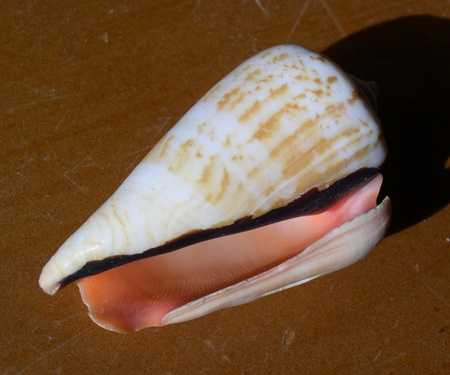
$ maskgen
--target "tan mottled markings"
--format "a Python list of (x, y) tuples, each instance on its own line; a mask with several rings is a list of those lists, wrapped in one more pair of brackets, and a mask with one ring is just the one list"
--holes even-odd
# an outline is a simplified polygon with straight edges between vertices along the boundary
[(212, 167), (212, 164), (207, 164), (209, 165), (206, 165), (202, 173), (202, 175), (198, 181), (198, 183), (203, 184), (201, 185), (206, 185), (210, 182), (212, 173), (211, 171)]
[(304, 80), (308, 80), (309, 78), (310, 77), (300, 74), (295, 77), (294, 78), (300, 81)]
[(323, 85), (323, 83), (321, 79), (320, 78), (316, 78), (315, 80), (314, 78), (314, 82), (320, 85)]
[[(342, 137), (350, 137), (360, 132), (360, 129), (356, 127), (351, 127), (340, 133), (341, 138)], [(338, 136), (334, 138), (339, 138), (339, 136)]]
[(344, 113), (345, 109), (345, 107), (343, 103), (341, 101), (340, 103), (334, 104), (332, 104), (326, 107), (325, 110), (326, 114), (327, 114), (333, 117), (339, 117)]
[[(328, 166), (325, 172), (319, 172), (314, 169), (309, 171), (306, 180), (302, 180), (298, 185), (295, 193), (292, 198), (293, 200), (304, 193), (305, 186), (311, 186), (315, 185), (320, 189), (324, 188), (335, 180), (337, 176), (342, 177), (342, 171), (349, 162), (355, 158), (364, 158), (368, 151), (368, 146), (358, 150), (348, 159), (336, 161), (336, 155), (339, 149), (334, 148), (334, 144), (343, 136), (339, 135), (330, 140), (322, 139), (312, 148), (307, 152), (302, 154), (294, 155), (286, 162), (285, 167), (282, 172), (286, 179), (293, 179), (307, 166), (313, 164), (316, 157), (320, 155), (326, 155), (321, 163)], [(289, 202), (283, 199), (279, 199), (273, 203), (273, 208), (285, 206)], [(363, 136), (356, 138), (353, 142), (358, 142)], [(262, 215), (262, 212), (256, 212), (254, 216)], [(307, 126), (312, 126), (310, 121)], [(316, 184), (321, 181), (323, 182), (318, 185)]]
[(333, 83), (337, 82), (338, 79), (337, 76), (330, 76), (327, 78), (327, 82), (330, 84), (334, 84)]
[(289, 135), (282, 140), (278, 145), (271, 150), (270, 154), (270, 158), (277, 159), (284, 149), (289, 149), (291, 145), (297, 142), (297, 137), (302, 133), (306, 134), (307, 131), (312, 129), (315, 125), (315, 121), (309, 119), (302, 124), (294, 133)]
[(250, 81), (254, 80), (255, 76), (262, 74), (261, 73), (261, 72), (259, 68), (254, 71), (250, 73), (246, 76), (245, 81)]
[(274, 90), (270, 89), (270, 94), (269, 99), (271, 99), (278, 95), (280, 95), (284, 93), (288, 90), (288, 84), (286, 83)]
[(283, 54), (276, 56), (273, 57), (272, 61), (275, 62), (280, 61), (286, 59), (289, 55), (287, 53), (283, 53)]
[(195, 156), (198, 158), (202, 158), (202, 156), (201, 152), (197, 151)]
[(352, 96), (349, 100), (348, 98), (348, 103), (352, 105), (357, 101), (362, 99), (362, 97), (361, 93), (357, 90), (353, 90), (352, 92)]
[[(311, 186), (315, 185), (320, 189), (324, 188), (338, 178), (342, 177), (342, 172), (346, 167), (347, 164), (356, 157), (359, 157), (366, 152), (364, 149), (360, 152), (356, 152), (354, 155), (347, 159), (337, 161), (336, 157), (339, 150), (333, 146), (341, 136), (339, 135), (327, 142), (324, 140), (319, 144), (313, 148), (307, 156), (307, 158), (297, 162), (299, 164), (291, 164), (291, 169), (285, 171), (291, 177), (295, 176), (300, 170), (300, 166), (306, 165), (308, 164), (303, 164), (308, 161), (312, 163), (315, 156), (320, 155), (326, 155), (324, 159), (321, 160), (321, 164), (328, 166), (325, 172), (319, 172), (315, 169), (310, 170), (307, 177), (308, 181), (301, 181), (305, 184)], [(297, 195), (304, 193), (302, 192), (299, 184), (299, 189), (297, 189)], [(319, 181), (323, 182), (319, 185), (315, 184)]]
[(236, 96), (241, 93), (240, 92), (241, 90), (237, 87), (230, 92), (225, 93), (222, 100), (218, 101), (217, 108), (219, 110), (223, 110), (231, 101), (234, 95), (235, 96)]
[(299, 133), (307, 134), (307, 133), (311, 132), (316, 125), (317, 121), (318, 120), (307, 120), (300, 126)]
[(370, 149), (370, 145), (366, 145), (366, 146), (362, 148), (357, 151), (356, 151), (352, 157), (352, 159), (363, 159), (368, 153)]
[(124, 229), (126, 226), (126, 225), (123, 221), (121, 217), (117, 212), (115, 205), (112, 204), (111, 206), (113, 215), (115, 218)]
[(245, 190), (244, 187), (245, 186), (241, 183), (239, 183), (236, 189), (237, 194), (238, 193), (241, 192)]
[(321, 61), (322, 63), (326, 63), (327, 61), (327, 59), (323, 56), (310, 56), (310, 59), (315, 60)]
[(295, 62), (293, 62), (289, 64), (284, 64), (283, 67), (284, 68), (283, 70), (287, 72), (292, 71), (304, 71), (304, 68), (302, 67), (297, 66)]
[(304, 93), (298, 95), (294, 98), (299, 99), (305, 99), (306, 98), (306, 94)]
[(207, 126), (207, 123), (205, 122), (202, 123), (197, 125), (197, 129), (200, 134), (203, 132), (205, 126)]
[(369, 125), (366, 121), (360, 120), (361, 125), (365, 127), (369, 127)]
[(226, 147), (228, 147), (232, 145), (231, 139), (231, 135), (229, 134), (228, 133), (225, 141), (226, 142), (222, 142), (222, 144)]
[(308, 89), (305, 91), (308, 91), (319, 97), (321, 97), (324, 93), (324, 91), (320, 89), (318, 90), (312, 90)]
[(241, 92), (234, 101), (233, 100), (229, 106), (230, 111), (231, 110), (238, 104), (243, 101), (244, 97), (251, 92)]
[(259, 167), (255, 167), (247, 174), (247, 178), (250, 179), (259, 173)]
[(227, 192), (230, 185), (230, 179), (229, 174), (226, 168), (223, 168), (223, 171), (221, 183), (221, 187), (219, 193), (216, 197), (214, 201), (217, 202), (221, 201), (223, 197)]
[[(214, 204), (220, 201), (224, 196), (227, 192), (231, 183), (229, 174), (226, 168), (222, 166), (222, 173), (219, 181), (218, 170), (217, 170), (219, 155), (214, 155), (209, 158), (210, 162), (205, 168), (202, 174), (202, 176), (198, 182), (203, 185), (207, 192), (206, 200)], [(220, 183), (220, 190), (217, 192), (219, 185)]]
[[(255, 101), (251, 107), (246, 110), (242, 116), (240, 116), (238, 120), (241, 122), (249, 120), (250, 117), (260, 111), (262, 106), (260, 101)], [(270, 89), (270, 94), (268, 98), (263, 101), (265, 102), (271, 100), (276, 96), (284, 94), (288, 89), (288, 84), (285, 83), (276, 89)]]
[(162, 149), (159, 156), (162, 158), (165, 157), (166, 153), (170, 146), (170, 142), (174, 137), (174, 135), (172, 135), (168, 137), (161, 146), (162, 148)]
[(168, 168), (170, 171), (175, 172), (181, 169), (185, 164), (189, 162), (189, 159), (193, 157), (194, 153), (192, 149), (195, 145), (195, 141), (193, 139), (189, 139), (181, 144), (177, 150), (174, 156), (170, 159), (171, 163)]
[[(319, 155), (325, 155), (328, 151), (328, 157), (322, 162), (325, 163), (327, 159), (331, 160), (335, 157), (337, 150), (329, 152), (340, 139), (345, 138), (353, 138), (351, 143), (358, 142), (362, 136), (356, 138), (353, 136), (361, 131), (357, 128), (351, 127), (341, 133), (330, 139), (321, 139), (317, 142), (308, 151), (294, 155), (286, 162), (286, 166), (282, 172), (286, 178), (290, 178), (298, 174), (303, 169), (305, 165), (309, 165), (313, 163), (314, 158)], [(330, 168), (336, 168), (332, 162), (328, 164)], [(355, 157), (361, 157), (359, 151), (355, 153)]]
[(222, 88), (222, 85), (217, 84), (207, 93), (203, 99), (203, 101), (211, 100), (210, 99), (209, 97), (214, 96), (215, 92)]
[(272, 183), (272, 185), (267, 186), (263, 193), (264, 196), (267, 197), (271, 195), (276, 189), (276, 185), (275, 187)]
[(279, 121), (282, 116), (287, 113), (291, 113), (293, 109), (294, 110), (299, 110), (299, 106), (296, 104), (286, 103), (283, 108), (282, 108), (273, 115), (265, 122), (260, 124), (258, 131), (253, 135), (249, 142), (250, 142), (254, 139), (263, 140), (264, 138), (268, 138), (272, 136), (279, 126)]
[(233, 75), (235, 77), (240, 73), (241, 73), (253, 68), (255, 64), (251, 64), (246, 66), (240, 71), (242, 72), (238, 72)]
[[(328, 155), (322, 160), (322, 164), (327, 165), (327, 174), (332, 175), (337, 173), (344, 168), (345, 168), (348, 163), (356, 157), (358, 158), (363, 154), (359, 154), (357, 150), (353, 155), (346, 159), (342, 160), (337, 163), (335, 159), (336, 155), (339, 150), (333, 147), (333, 145), (338, 143), (339, 139), (348, 138), (359, 132), (359, 129), (351, 128), (341, 134), (336, 135), (336, 136), (329, 140), (329, 146), (333, 151), (328, 153)], [(362, 134), (357, 137), (352, 138), (351, 142), (347, 142), (347, 147), (351, 144), (356, 144), (365, 136)]]
[(307, 152), (295, 154), (291, 156), (289, 160), (287, 160), (285, 164), (285, 168), (282, 170), (282, 174), (288, 179), (289, 179), (299, 174), (305, 167), (313, 163), (314, 157), (318, 154), (326, 153), (326, 149), (330, 147), (327, 139), (322, 139), (315, 143), (314, 147), (310, 148)]
[(211, 141), (214, 141), (216, 134), (216, 132), (214, 128), (211, 128), (209, 132), (208, 131), (208, 136), (209, 136)]
[(231, 159), (232, 161), (243, 160), (243, 155), (233, 155), (232, 159)]
[(273, 80), (274, 76), (271, 74), (267, 76), (264, 77), (266, 78), (262, 78), (256, 81), (258, 84), (265, 83), (266, 83)]
[(189, 152), (188, 149), (193, 146), (195, 145), (195, 141), (191, 139), (188, 139), (188, 140), (181, 144), (180, 147), (182, 149), (183, 153)]
[(243, 115), (239, 117), (238, 121), (242, 122), (243, 121), (247, 121), (250, 117), (252, 115), (258, 112), (261, 108), (261, 102), (257, 100), (257, 101), (254, 102), (252, 106), (245, 111)]

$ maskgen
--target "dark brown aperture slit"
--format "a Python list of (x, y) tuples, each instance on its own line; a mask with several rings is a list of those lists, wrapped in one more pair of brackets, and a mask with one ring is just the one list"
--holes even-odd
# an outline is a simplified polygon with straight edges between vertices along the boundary
[(139, 254), (129, 255), (121, 255), (109, 257), (102, 260), (89, 262), (76, 272), (62, 280), (60, 284), (61, 288), (81, 278), (98, 274), (113, 268), (138, 260), (159, 255), (177, 250), (204, 241), (253, 229), (291, 218), (319, 213), (344, 196), (357, 188), (366, 184), (380, 172), (377, 168), (363, 168), (346, 176), (343, 178), (334, 182), (327, 188), (321, 191), (317, 188), (312, 188), (301, 196), (283, 207), (275, 209), (267, 213), (256, 218), (248, 217), (242, 218), (227, 226), (212, 229), (193, 231), (162, 245)]

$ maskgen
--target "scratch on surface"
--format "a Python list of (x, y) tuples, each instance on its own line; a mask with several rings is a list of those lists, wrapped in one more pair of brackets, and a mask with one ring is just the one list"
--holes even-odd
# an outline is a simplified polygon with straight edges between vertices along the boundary
[(205, 339), (204, 342), (206, 346), (214, 352), (216, 352), (216, 349), (214, 345), (211, 340), (207, 339)]
[(81, 186), (66, 174), (69, 172), (67, 172), (63, 174), (65, 175), (64, 176), (73, 184), (78, 188), (85, 194), (87, 195), (88, 193), (85, 189), (84, 190)]
[(47, 97), (52, 97), (54, 96), (56, 91), (55, 88), (53, 88), (46, 90), (42, 89), (38, 89), (22, 83), (19, 83), (24, 87), (25, 87), (33, 92), (33, 93), (46, 96)]
[[(129, 170), (135, 166), (137, 161), (145, 157), (146, 156), (142, 154), (146, 151), (148, 152), (151, 147), (146, 145), (145, 147), (139, 149), (131, 152), (119, 157), (118, 160), (123, 160), (128, 158), (132, 156), (135, 156), (131, 162), (126, 164), (125, 163), (111, 164), (106, 165), (105, 167), (117, 166), (122, 165), (127, 165), (126, 171)], [(153, 129), (156, 131), (153, 133), (153, 139), (156, 139), (159, 134), (164, 130), (167, 124), (171, 120), (172, 116), (164, 116), (157, 119), (162, 121), (161, 123), (153, 125)]]
[(172, 116), (160, 116), (158, 119), (158, 123), (153, 125), (152, 128), (156, 130), (153, 134), (153, 139), (156, 139), (159, 134), (164, 130), (166, 126), (169, 122), (171, 120)]
[(351, 309), (356, 308), (373, 300), (387, 294), (391, 294), (393, 290), (398, 290), (414, 282), (416, 278), (410, 278), (389, 288), (383, 288), (372, 295), (366, 296), (354, 304), (347, 306)]
[(267, 9), (263, 6), (260, 0), (254, 0), (254, 1), (256, 4), (261, 10), (264, 14), (269, 15), (269, 13)]
[(70, 177), (69, 174), (79, 168), (82, 164), (86, 162), (86, 160), (90, 160), (91, 162), (92, 163), (82, 166), (85, 167), (89, 167), (95, 165), (101, 169), (103, 168), (96, 163), (95, 163), (92, 158), (88, 155), (79, 163), (76, 166), (69, 170), (64, 173), (64, 177), (65, 177), (85, 194), (87, 195), (88, 193), (86, 190)]
[(329, 5), (327, 1), (328, 0), (319, 0), (322, 5), (326, 11), (329, 15), (335, 25), (339, 31), (342, 37), (346, 37), (348, 35), (347, 34), (341, 23), (336, 15), (332, 9)]
[(128, 170), (135, 166), (137, 161), (146, 156), (142, 154), (146, 151), (148, 152), (149, 148), (150, 147), (146, 146), (142, 148), (126, 154), (120, 157), (119, 160), (123, 160), (128, 158), (132, 156), (134, 156), (133, 160), (132, 161), (128, 163), (108, 164), (107, 167), (119, 165), (127, 165), (126, 171), (127, 170)]
[(127, 171), (134, 167), (140, 156), (140, 154), (138, 155), (134, 158), (132, 162), (131, 161), (126, 169)]
[(99, 39), (105, 42), (106, 43), (110, 42), (109, 41), (109, 37), (108, 32), (107, 32), (103, 33), (103, 34), (99, 36)]
[(446, 305), (449, 306), (449, 304), (444, 298), (444, 297), (437, 292), (432, 288), (431, 287), (428, 283), (424, 283), (425, 285), (430, 291), (433, 295)]
[(28, 10), (27, 8), (28, 13), (30, 13), (32, 9), (35, 5), (36, 4), (40, 1), (38, 0), (36, 0), (32, 2), (28, 7)]
[(6, 113), (11, 114), (17, 111), (18, 110), (27, 108), (31, 106), (45, 102), (62, 99), (69, 97), (78, 96), (82, 94), (66, 94), (68, 95), (64, 95), (47, 98), (35, 101), (21, 105), (17, 107), (12, 108), (6, 111)]
[(37, 158), (35, 157), (37, 156), (31, 156), (33, 157), (29, 158), (29, 154), (28, 151), (27, 151), (24, 157), (24, 160), (22, 164), (18, 169), (23, 169), (26, 165), (30, 163)]
[(71, 107), (69, 107), (65, 112), (60, 120), (54, 129), (54, 132), (56, 132), (65, 119), (67, 115), (71, 109)]
[[(216, 355), (222, 352), (224, 352), (226, 344), (227, 343), (223, 342), (217, 346), (211, 340), (207, 339), (205, 339), (204, 342), (205, 345)], [(226, 360), (223, 356), (221, 357)]]
[(46, 354), (38, 358), (33, 362), (17, 373), (16, 375), (19, 375), (23, 373), (44, 359), (48, 357), (57, 351), (73, 341), (81, 335), (88, 331), (89, 330), (94, 326), (92, 325), (86, 329), (80, 332), (71, 338), (60, 345), (56, 347)]
[(201, 1), (203, 0), (195, 0), (193, 9), (192, 10), (190, 14), (190, 16), (192, 16), (200, 6), (201, 5)]
[(78, 316), (83, 315), (85, 314), (83, 313), (77, 313), (79, 314), (75, 314), (68, 317), (62, 320), (59, 320), (55, 321), (56, 325), (60, 325), (65, 322)]
[(28, 151), (27, 151), (23, 159), (22, 165), (17, 168), (16, 174), (20, 176), (26, 180), (29, 181), (29, 178), (23, 173), (23, 169), (30, 163), (36, 159), (36, 156), (29, 157)]
[(20, 171), (15, 172), (17, 173), (17, 175), (21, 176), (23, 178), (28, 181), (31, 181), (27, 178), (29, 177), (27, 177)]
[[(382, 375), (387, 375), (392, 373), (396, 373), (403, 367), (404, 367), (410, 363), (415, 359), (413, 358), (411, 358), (403, 362), (397, 366), (394, 367), (386, 371), (382, 372)], [(399, 357), (405, 354), (401, 353), (403, 354), (399, 356)]]
[(115, 351), (114, 357), (113, 358), (111, 362), (108, 366), (106, 371), (109, 372), (109, 370), (114, 363), (118, 355), (120, 347), (121, 347), (123, 343), (126, 336), (126, 334), (123, 334), (123, 336), (118, 345)]
[(285, 43), (288, 43), (290, 40), (293, 34), (297, 28), (301, 19), (304, 15), (309, 5), (310, 0), (308, 0), (303, 3), (303, 4), (295, 21), (293, 26), (290, 31)]

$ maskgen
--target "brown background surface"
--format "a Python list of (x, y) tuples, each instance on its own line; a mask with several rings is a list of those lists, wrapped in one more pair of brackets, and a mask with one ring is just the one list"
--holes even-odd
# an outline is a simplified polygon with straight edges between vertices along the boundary
[[(449, 138), (450, 36), (450, 2), (442, 0), (404, 1), (309, 0), (289, 1), (261, 0), (205, 1), (3, 1), (0, 17), (0, 140), (0, 177), (1, 309), (0, 374), (300, 374), (450, 374), (450, 281)], [(59, 246), (109, 196), (152, 146), (210, 87), (242, 61), (266, 47), (287, 42), (300, 44), (329, 55), (349, 72), (380, 83), (379, 111), (390, 148), (385, 189), (393, 199), (394, 215), (390, 233), (374, 252), (354, 266), (288, 291), (186, 323), (124, 335), (103, 330), (92, 323), (74, 285), (51, 297), (40, 290), (37, 281), (42, 267)]]

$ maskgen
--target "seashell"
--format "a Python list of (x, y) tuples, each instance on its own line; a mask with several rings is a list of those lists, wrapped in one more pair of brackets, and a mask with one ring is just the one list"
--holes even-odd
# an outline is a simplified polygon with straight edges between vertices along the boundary
[(376, 200), (383, 180), (378, 170), (386, 158), (386, 147), (377, 118), (361, 86), (325, 57), (300, 46), (282, 45), (266, 50), (247, 60), (217, 84), (162, 138), (114, 193), (61, 247), (44, 268), (39, 281), (43, 290), (50, 294), (76, 280), (93, 320), (102, 327), (117, 331), (130, 331), (189, 320), (223, 308), (244, 303), (345, 267), (364, 257), (385, 235), (390, 219), (390, 203), (387, 197), (377, 206)]

